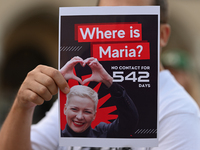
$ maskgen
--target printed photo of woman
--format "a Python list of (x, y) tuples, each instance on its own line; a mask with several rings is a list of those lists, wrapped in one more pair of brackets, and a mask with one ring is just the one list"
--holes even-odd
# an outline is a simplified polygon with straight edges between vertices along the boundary
[[(90, 137), (111, 138), (129, 138), (134, 132), (137, 126), (139, 118), (138, 112), (133, 100), (129, 97), (124, 88), (117, 83), (113, 82), (113, 79), (98, 61), (96, 58), (91, 57), (84, 60), (80, 57), (76, 56), (66, 63), (60, 70), (66, 80), (73, 79), (77, 80), (82, 85), (77, 85), (72, 87), (67, 95), (67, 100), (64, 109), (64, 113), (66, 117), (67, 123), (64, 130), (62, 130), (61, 135), (63, 137)], [(113, 122), (108, 124), (104, 122), (100, 122), (94, 129), (91, 126), (92, 121), (95, 119), (97, 110), (98, 99), (98, 95), (93, 89), (89, 87), (84, 85), (86, 83), (91, 81), (102, 82), (104, 85), (105, 90), (109, 91), (109, 92), (114, 99), (114, 104), (117, 108), (118, 116)], [(78, 77), (73, 74), (73, 70), (74, 66), (79, 63), (84, 67), (87, 64), (91, 68), (92, 72), (92, 76), (88, 78), (83, 81)]]

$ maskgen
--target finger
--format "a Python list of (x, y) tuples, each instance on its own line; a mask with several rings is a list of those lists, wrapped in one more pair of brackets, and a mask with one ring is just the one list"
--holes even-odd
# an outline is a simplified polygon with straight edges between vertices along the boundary
[(70, 61), (71, 64), (75, 64), (83, 62), (84, 61), (79, 59), (75, 59)]
[[(71, 61), (66, 64), (66, 68), (70, 67), (71, 67), (71, 70), (76, 64), (80, 63), (83, 67), (84, 62), (82, 61), (84, 60), (80, 60), (79, 59)], [(68, 66), (69, 67), (67, 67), (67, 66)]]
[(73, 79), (77, 81), (81, 84), (82, 84), (82, 80), (78, 77), (77, 76), (73, 76)]
[(45, 74), (54, 80), (54, 81), (58, 88), (60, 88), (61, 91), (66, 94), (70, 91), (68, 84), (61, 73), (56, 69), (53, 69), (55, 68), (44, 66), (46, 67), (42, 66), (39, 66), (38, 69), (39, 69), (41, 73)]
[(30, 80), (25, 79), (25, 80), (21, 86), (17, 94), (16, 100), (17, 99), (18, 99), (20, 103), (18, 104), (23, 104), (20, 106), (24, 106), (28, 108), (33, 107), (37, 105), (39, 105), (43, 104), (44, 100), (43, 98), (42, 98), (37, 94), (28, 88), (29, 86), (29, 82)]
[[(42, 98), (34, 92), (31, 90), (27, 90), (29, 89), (25, 90), (24, 89), (23, 94), (20, 95), (23, 95), (22, 99), (26, 101), (23, 102), (27, 101), (25, 102), (32, 102), (31, 106), (32, 105), (42, 105), (44, 103), (44, 99)], [(30, 106), (30, 103), (29, 104)]]
[(74, 58), (72, 59), (65, 64), (60, 70), (60, 71), (63, 75), (67, 72), (66, 71), (72, 70), (75, 65), (79, 63), (82, 65), (83, 64), (83, 60), (82, 59), (78, 59)]
[(91, 57), (84, 60), (84, 65), (88, 64), (96, 58), (93, 57)]
[(92, 60), (88, 65), (91, 66), (97, 66), (99, 64), (97, 59)]
[(93, 64), (96, 65), (100, 64), (99, 63), (97, 58), (92, 57), (88, 59), (84, 62), (90, 66)]
[(28, 89), (34, 93), (35, 93), (39, 96), (44, 100), (46, 101), (51, 100), (52, 96), (52, 95), (48, 89), (48, 88), (36, 81), (34, 81), (30, 84), (32, 85), (27, 87), (30, 87)]
[(80, 63), (83, 64), (83, 59), (81, 57), (77, 56), (73, 57), (69, 62), (72, 62), (74, 64)]
[(78, 56), (75, 56), (71, 59), (74, 60), (72, 59), (79, 60), (84, 60), (82, 58)]
[(86, 79), (82, 82), (82, 86), (83, 85), (87, 83), (93, 81), (93, 77), (91, 77)]
[(56, 84), (53, 79), (45, 74), (41, 73), (40, 76), (36, 76), (35, 79), (36, 81), (44, 86), (48, 89), (51, 94), (52, 95), (53, 95), (57, 94), (58, 88)]

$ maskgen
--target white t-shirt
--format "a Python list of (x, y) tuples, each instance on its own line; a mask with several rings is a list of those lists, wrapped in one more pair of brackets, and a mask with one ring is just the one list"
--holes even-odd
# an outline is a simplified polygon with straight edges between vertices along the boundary
[[(200, 150), (200, 116), (199, 109), (197, 105), (191, 97), (185, 91), (182, 86), (180, 86), (174, 78), (169, 71), (165, 70), (165, 71), (160, 72), (160, 86), (159, 90), (160, 94), (159, 103), (159, 126), (158, 131), (159, 147), (151, 148), (131, 148), (134, 150), (145, 150), (149, 149), (156, 150)], [(56, 101), (49, 112), (46, 115), (39, 123), (31, 127), (31, 136), (32, 146), (34, 150), (63, 150), (68, 149), (65, 147), (59, 147), (58, 144), (59, 140), (58, 133), (60, 129), (58, 126), (58, 102)]]

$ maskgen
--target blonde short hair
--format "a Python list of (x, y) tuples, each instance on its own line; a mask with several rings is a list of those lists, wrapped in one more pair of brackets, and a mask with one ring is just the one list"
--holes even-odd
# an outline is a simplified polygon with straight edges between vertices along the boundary
[(93, 102), (94, 100), (95, 106), (95, 112), (96, 112), (98, 101), (98, 95), (96, 91), (95, 91), (91, 88), (87, 86), (80, 85), (77, 85), (73, 86), (70, 90), (70, 91), (67, 95), (67, 99), (66, 106), (67, 106), (71, 97), (73, 96), (86, 97), (92, 100)]

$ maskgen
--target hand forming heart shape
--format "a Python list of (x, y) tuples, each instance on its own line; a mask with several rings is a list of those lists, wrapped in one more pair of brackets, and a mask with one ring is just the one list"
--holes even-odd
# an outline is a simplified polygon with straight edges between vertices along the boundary
[[(100, 63), (99, 63), (97, 59), (93, 57), (88, 58), (84, 60), (78, 56), (75, 56), (62, 67), (60, 71), (63, 75), (66, 80), (73, 79), (77, 80), (77, 81), (83, 85), (86, 83), (91, 81), (102, 82), (108, 87), (110, 87), (112, 85), (113, 79), (107, 72)], [(86, 64), (91, 68), (92, 72), (92, 76), (88, 78), (83, 81), (78, 77), (74, 75), (73, 70), (74, 66), (79, 63), (80, 63), (84, 68)]]

